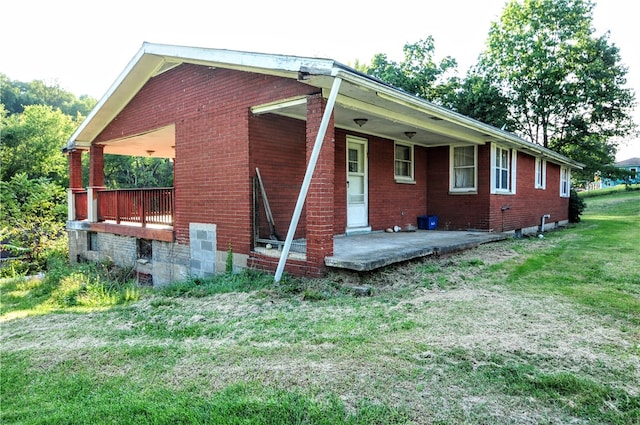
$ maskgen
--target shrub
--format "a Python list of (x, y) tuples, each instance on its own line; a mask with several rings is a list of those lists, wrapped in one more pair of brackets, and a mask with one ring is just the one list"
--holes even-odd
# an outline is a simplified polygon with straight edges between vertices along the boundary
[(580, 222), (580, 216), (583, 212), (586, 207), (586, 203), (578, 194), (573, 188), (570, 192), (569, 207), (569, 222), (576, 223)]
[(0, 181), (0, 236), (3, 251), (9, 252), (15, 259), (0, 268), (0, 277), (13, 277), (21, 275), (33, 274), (44, 270), (49, 258), (60, 254), (66, 256), (67, 246), (67, 236), (65, 231), (66, 203), (66, 193), (64, 188), (44, 178), (31, 179), (24, 173), (19, 173), (7, 181)]
[(88, 307), (102, 307), (118, 305), (131, 301), (137, 301), (140, 297), (140, 289), (136, 286), (131, 269), (124, 269), (107, 262), (97, 263), (89, 263), (74, 267), (67, 266), (66, 261), (56, 258), (48, 263), (48, 270), (45, 275), (43, 287), (50, 290), (49, 302), (52, 307), (61, 308), (77, 306)]

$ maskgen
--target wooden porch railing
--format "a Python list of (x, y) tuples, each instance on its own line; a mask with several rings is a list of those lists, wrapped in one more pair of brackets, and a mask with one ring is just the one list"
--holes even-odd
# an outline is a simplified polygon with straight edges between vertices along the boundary
[[(112, 220), (116, 222), (139, 223), (143, 228), (148, 224), (165, 225), (172, 226), (174, 209), (174, 188), (155, 188), (151, 189), (132, 189), (100, 190), (96, 191), (98, 221)], [(78, 192), (74, 194), (76, 206), (76, 219), (82, 220), (87, 218), (87, 192)]]
[(75, 200), (74, 202), (75, 208), (75, 220), (85, 220), (88, 218), (87, 197), (87, 192), (85, 191), (74, 192), (74, 196)]

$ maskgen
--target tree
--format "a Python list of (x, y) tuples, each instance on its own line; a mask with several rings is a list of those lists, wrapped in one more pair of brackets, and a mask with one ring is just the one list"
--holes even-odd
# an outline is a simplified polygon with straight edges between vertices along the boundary
[[(492, 23), (487, 42), (487, 50), (481, 55), (479, 68), (487, 78), (498, 82), (502, 94), (509, 99), (511, 121), (515, 126), (513, 130), (525, 138), (578, 160), (592, 154), (595, 148), (601, 164), (613, 163), (617, 138), (629, 135), (636, 129), (631, 116), (635, 93), (625, 86), (627, 69), (622, 65), (619, 49), (608, 41), (609, 33), (595, 37), (592, 22), (593, 3), (589, 0), (511, 0), (506, 6), (499, 21)], [(587, 164), (586, 173), (592, 173), (591, 165)]]
[(13, 269), (0, 269), (0, 276), (38, 271), (44, 268), (47, 259), (54, 251), (65, 251), (64, 226), (67, 209), (66, 204), (66, 193), (63, 187), (42, 177), (31, 180), (26, 173), (21, 172), (6, 180), (0, 180), (0, 240), (2, 244), (2, 250), (10, 252), (15, 256), (26, 257), (25, 261), (16, 262)]
[(69, 116), (49, 106), (39, 105), (31, 105), (24, 108), (24, 113), (7, 116), (0, 116), (0, 131), (2, 138), (0, 153), (2, 160), (0, 164), (0, 180), (7, 181), (19, 173), (23, 173), (30, 179), (45, 178), (65, 188), (68, 180), (66, 164), (66, 158), (62, 153), (61, 148), (77, 126), (77, 122)]
[[(149, 157), (113, 155), (105, 155), (104, 162), (105, 183), (112, 188), (169, 187), (173, 186), (173, 164), (169, 159)], [(88, 175), (88, 168), (83, 174)]]
[(4, 105), (9, 115), (22, 113), (25, 107), (31, 105), (46, 105), (59, 109), (64, 113), (76, 118), (79, 114), (86, 117), (96, 103), (96, 100), (84, 94), (78, 98), (73, 94), (61, 88), (58, 83), (50, 84), (40, 80), (36, 80), (29, 82), (12, 81), (5, 75), (0, 73), (0, 100)]
[(512, 127), (509, 117), (509, 101), (489, 79), (477, 72), (471, 71), (465, 78), (460, 86), (446, 95), (443, 100), (443, 105), (457, 112), (493, 126), (506, 129)]
[(434, 59), (435, 45), (433, 37), (429, 35), (427, 38), (412, 44), (406, 43), (403, 48), (404, 60), (400, 62), (390, 61), (386, 54), (380, 53), (376, 54), (369, 65), (356, 64), (356, 68), (393, 86), (413, 95), (421, 97), (427, 100), (442, 103), (445, 96), (451, 93), (459, 83), (457, 79), (453, 74), (457, 67), (456, 60), (449, 56), (442, 59), (439, 63)]

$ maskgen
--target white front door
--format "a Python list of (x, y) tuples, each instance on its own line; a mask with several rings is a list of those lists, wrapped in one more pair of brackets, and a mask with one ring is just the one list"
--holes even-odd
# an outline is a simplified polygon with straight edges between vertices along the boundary
[(368, 186), (367, 163), (367, 140), (348, 136), (347, 141), (347, 228), (346, 234), (371, 230), (368, 226)]

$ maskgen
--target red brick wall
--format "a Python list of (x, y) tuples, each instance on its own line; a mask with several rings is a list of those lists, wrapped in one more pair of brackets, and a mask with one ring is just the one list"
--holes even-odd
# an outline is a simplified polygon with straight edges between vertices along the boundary
[[(252, 118), (249, 110), (251, 106), (299, 95), (311, 95), (315, 89), (290, 79), (191, 65), (183, 65), (151, 79), (99, 136), (95, 144), (175, 124), (176, 160), (175, 166), (176, 208), (175, 226), (177, 242), (188, 244), (188, 227), (190, 222), (216, 223), (218, 227), (218, 250), (226, 250), (230, 241), (236, 253), (249, 253), (252, 245), (252, 180), (257, 166), (261, 169), (278, 229), (284, 238), (306, 166), (306, 140), (309, 136), (305, 122), (267, 115)], [(475, 195), (449, 195), (449, 147), (415, 148), (415, 184), (399, 184), (394, 181), (394, 164), (393, 141), (365, 135), (369, 142), (369, 222), (375, 231), (398, 225), (417, 224), (416, 216), (435, 213), (440, 219), (440, 229), (476, 228), (481, 229), (508, 230), (538, 225), (542, 214), (551, 214), (551, 221), (566, 220), (568, 200), (559, 197), (559, 167), (548, 163), (546, 190), (534, 190), (534, 159), (519, 152), (517, 195), (490, 195), (490, 145), (478, 147), (479, 170), (478, 181), (479, 192)], [(314, 226), (330, 226), (335, 234), (343, 233), (346, 225), (346, 132), (337, 129), (331, 155), (322, 159), (321, 167), (328, 172), (335, 166), (334, 174), (327, 176), (333, 187), (314, 191), (320, 195), (327, 189), (325, 199), (333, 198), (333, 205), (316, 205), (312, 216), (305, 208), (297, 236), (304, 235), (313, 214), (317, 214)], [(499, 209), (508, 204), (511, 208), (503, 213)], [(261, 223), (266, 224), (266, 217), (262, 216)], [(264, 225), (260, 232), (269, 231)]]
[(234, 252), (248, 254), (251, 247), (252, 225), (252, 177), (255, 172), (250, 170), (249, 133), (250, 106), (308, 93), (316, 89), (289, 79), (194, 65), (182, 65), (150, 80), (122, 111), (97, 138), (98, 142), (136, 134), (175, 123), (176, 161), (174, 166), (176, 198), (175, 230), (177, 243), (188, 244), (189, 222), (217, 223), (218, 250), (226, 250), (231, 241)]
[[(269, 202), (275, 221), (279, 220), (282, 224), (281, 236), (285, 237), (299, 193), (306, 169), (314, 148), (318, 131), (324, 114), (326, 101), (320, 94), (308, 96), (306, 123), (290, 119), (270, 116), (256, 117), (251, 120), (251, 163), (259, 167), (265, 184), (265, 189), (269, 195)], [(325, 270), (324, 257), (333, 254), (334, 202), (334, 191), (335, 141), (333, 119), (329, 123), (308, 192), (303, 213), (298, 224), (297, 237), (306, 237), (306, 262), (292, 260), (287, 262), (286, 270), (291, 273), (309, 276), (321, 276)], [(273, 258), (254, 253), (249, 260), (249, 266), (272, 271), (276, 268), (278, 260)], [(268, 234), (269, 229), (261, 226), (262, 235)], [(261, 220), (267, 220), (262, 213)]]
[[(429, 215), (439, 215), (439, 229), (474, 229), (500, 231), (510, 231), (540, 225), (542, 214), (551, 214), (551, 219), (546, 221), (559, 221), (568, 219), (568, 199), (559, 197), (560, 166), (547, 162), (547, 182), (546, 189), (535, 189), (535, 158), (519, 151), (517, 155), (516, 195), (490, 193), (491, 178), (490, 145), (478, 146), (478, 194), (449, 194), (449, 146), (430, 148), (427, 153), (428, 171), (427, 209)], [(510, 208), (502, 211), (503, 206)]]
[(89, 187), (104, 187), (104, 146), (97, 144), (93, 144), (90, 149), (89, 182)]
[[(251, 175), (255, 175), (255, 168), (259, 168), (268, 197), (268, 201), (273, 215), (277, 233), (285, 239), (306, 169), (305, 136), (306, 122), (268, 114), (261, 116), (251, 117), (249, 121)], [(261, 196), (258, 192), (260, 238), (269, 238), (270, 230)], [(306, 221), (303, 213), (300, 220), (296, 234), (296, 238), (304, 237), (306, 232)]]
[(426, 213), (427, 204), (426, 193), (426, 148), (414, 146), (414, 174), (415, 184), (396, 183), (394, 176), (394, 166), (395, 158), (393, 141), (377, 138), (371, 138), (369, 145), (369, 214), (370, 224), (373, 230), (382, 230), (397, 225), (403, 228), (410, 224), (417, 227), (417, 217)]
[[(324, 272), (324, 257), (333, 255), (334, 203), (335, 175), (335, 130), (332, 111), (331, 116), (327, 126), (313, 175), (310, 184), (305, 206), (307, 247), (306, 251), (307, 261), (310, 265), (320, 268), (319, 276)], [(316, 140), (319, 134), (320, 126), (326, 110), (326, 100), (320, 95), (309, 96), (307, 103), (306, 148), (307, 163), (309, 162), (316, 145)]]
[(69, 153), (68, 156), (69, 185), (69, 188), (76, 189), (82, 189), (83, 187), (82, 179), (83, 175), (82, 170), (82, 151), (77, 150)]
[[(346, 203), (347, 191), (346, 183), (347, 179), (346, 174), (346, 132), (340, 129), (336, 129), (335, 134), (334, 161), (335, 170), (334, 207), (334, 234), (344, 234), (346, 227)], [(363, 135), (358, 135), (356, 136), (367, 138)]]
[[(426, 194), (427, 176), (426, 149), (417, 145), (414, 149), (414, 172), (415, 184), (396, 183), (394, 176), (394, 141), (364, 134), (353, 134), (368, 140), (368, 180), (369, 202), (369, 223), (373, 230), (382, 230), (397, 225), (403, 227), (409, 224), (417, 226), (417, 217), (426, 214), (427, 200)], [(334, 234), (341, 234), (345, 232), (346, 224), (346, 131), (336, 130), (335, 162), (336, 174), (334, 220)]]
[(490, 165), (489, 160), (489, 146), (478, 146), (478, 160), (479, 164), (478, 179), (478, 194), (449, 194), (449, 177), (450, 149), (447, 145), (427, 149), (427, 173), (428, 177), (427, 192), (427, 215), (437, 215), (439, 219), (438, 230), (481, 229), (486, 230), (490, 227), (489, 209), (489, 195), (490, 177), (487, 171)]
[[(559, 194), (560, 174), (560, 166), (547, 162), (547, 183), (545, 189), (535, 189), (535, 157), (519, 152), (517, 156), (517, 168), (516, 195), (492, 195), (490, 208), (492, 219), (492, 227), (498, 231), (507, 231), (540, 225), (542, 215), (547, 214), (552, 215), (546, 222), (555, 222), (568, 219), (568, 198), (561, 198)], [(502, 206), (509, 206), (508, 210), (502, 211)]]

